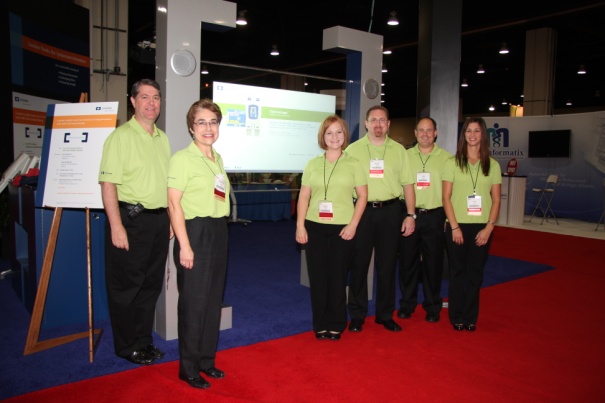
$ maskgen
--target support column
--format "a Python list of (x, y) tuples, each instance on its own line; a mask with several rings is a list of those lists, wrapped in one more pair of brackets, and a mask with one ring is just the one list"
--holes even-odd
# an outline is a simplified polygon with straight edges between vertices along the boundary
[(439, 146), (453, 153), (456, 149), (459, 111), (459, 81), (460, 75), (461, 41), (462, 0), (420, 0), (418, 56), (418, 73), (417, 118), (430, 116), (437, 121), (439, 134)]
[(551, 28), (542, 28), (528, 31), (526, 35), (524, 86), (523, 116), (537, 116), (552, 115), (553, 111), (553, 96), (555, 69), (556, 41), (556, 31)]

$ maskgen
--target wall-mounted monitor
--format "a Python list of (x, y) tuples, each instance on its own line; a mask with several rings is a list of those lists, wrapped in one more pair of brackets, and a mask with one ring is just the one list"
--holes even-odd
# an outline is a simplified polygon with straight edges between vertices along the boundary
[(529, 131), (528, 138), (528, 158), (567, 158), (571, 157), (571, 130), (566, 129), (564, 130), (551, 130)]

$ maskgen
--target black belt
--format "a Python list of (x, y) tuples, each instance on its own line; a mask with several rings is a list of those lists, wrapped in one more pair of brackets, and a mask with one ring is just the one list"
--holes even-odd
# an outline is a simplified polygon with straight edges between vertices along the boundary
[[(142, 213), (153, 214), (160, 214), (166, 211), (166, 208), (162, 208), (150, 209), (145, 208), (142, 212)], [(119, 207), (120, 207), (125, 209), (129, 211), (135, 208), (135, 204), (126, 203), (128, 202), (118, 201)]]
[(442, 209), (442, 207), (438, 207), (438, 208), (429, 209), (417, 208), (415, 210), (416, 214), (427, 214), (438, 211), (438, 210)]
[(381, 208), (393, 203), (397, 202), (400, 200), (398, 198), (394, 198), (389, 200), (383, 201), (377, 201), (369, 202), (367, 203), (367, 207), (376, 208)]

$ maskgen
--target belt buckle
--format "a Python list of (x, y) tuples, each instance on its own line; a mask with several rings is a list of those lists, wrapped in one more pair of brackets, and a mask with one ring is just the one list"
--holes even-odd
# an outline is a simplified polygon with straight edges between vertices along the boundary
[(374, 201), (376, 202), (372, 202), (372, 207), (375, 208), (381, 208), (383, 202), (379, 201)]
[(428, 213), (429, 210), (427, 209), (418, 209), (418, 213), (420, 214), (424, 214)]

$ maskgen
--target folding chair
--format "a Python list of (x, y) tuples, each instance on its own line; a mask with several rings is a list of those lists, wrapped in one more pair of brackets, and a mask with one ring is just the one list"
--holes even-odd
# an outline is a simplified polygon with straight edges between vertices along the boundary
[(604, 230), (605, 228), (605, 177), (602, 182), (603, 186), (604, 193), (603, 198), (603, 211), (595, 229), (595, 231), (597, 231), (602, 220), (603, 222)]
[(544, 188), (533, 188), (532, 191), (535, 194), (539, 194), (538, 201), (529, 220), (529, 223), (535, 215), (538, 210), (542, 213), (542, 220), (540, 224), (541, 226), (544, 220), (548, 221), (548, 214), (550, 213), (555, 222), (559, 225), (558, 221), (551, 207), (552, 202), (559, 180), (559, 176), (555, 174), (548, 175), (548, 177)]

